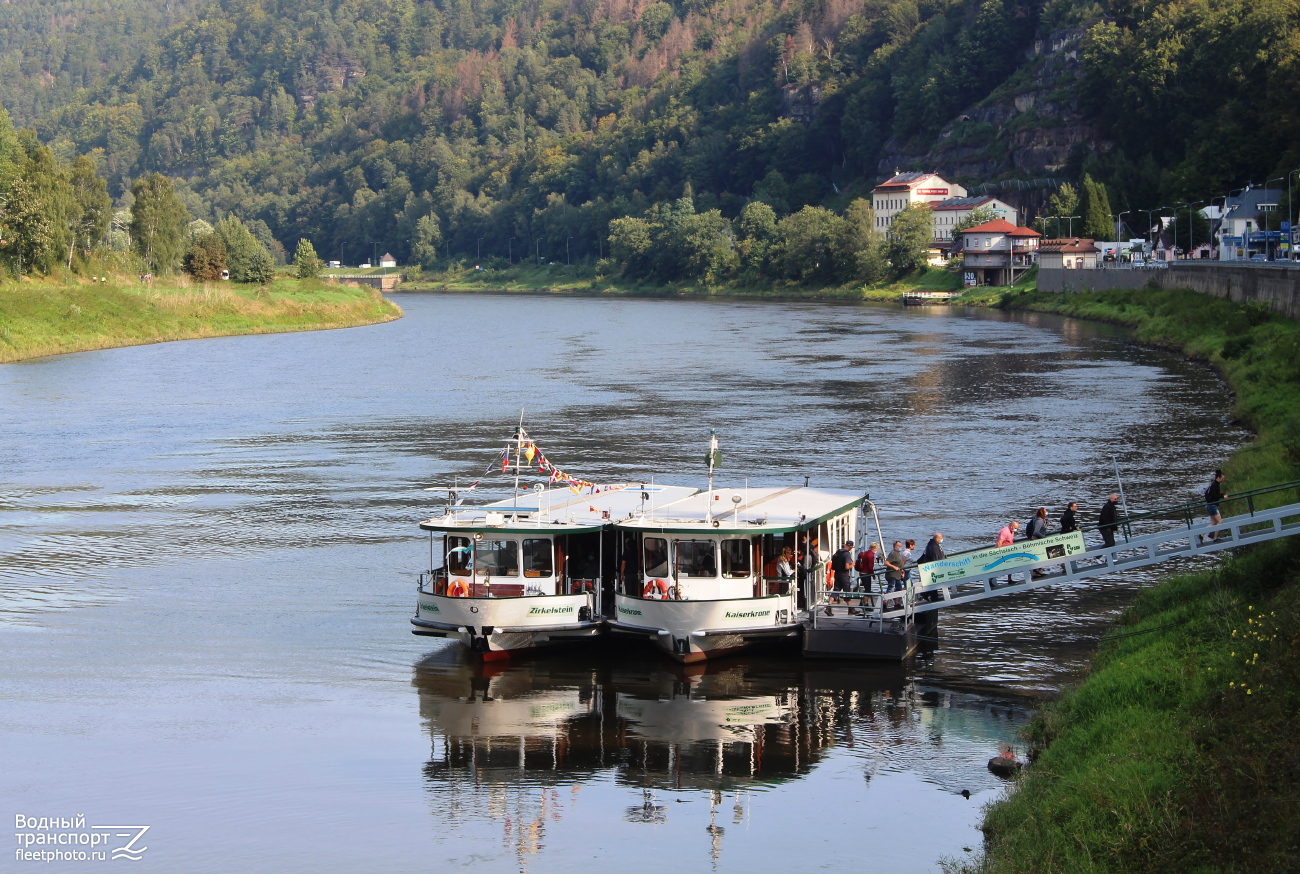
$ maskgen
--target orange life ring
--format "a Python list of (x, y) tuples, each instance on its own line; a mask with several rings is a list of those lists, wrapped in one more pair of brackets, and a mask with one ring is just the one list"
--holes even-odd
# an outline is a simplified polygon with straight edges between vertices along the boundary
[(642, 597), (648, 599), (662, 600), (667, 598), (668, 587), (665, 581), (661, 579), (652, 579), (647, 581), (643, 589)]
[(458, 579), (454, 579), (449, 585), (447, 589), (447, 595), (450, 597), (466, 597), (468, 594), (468, 589), (464, 582)]

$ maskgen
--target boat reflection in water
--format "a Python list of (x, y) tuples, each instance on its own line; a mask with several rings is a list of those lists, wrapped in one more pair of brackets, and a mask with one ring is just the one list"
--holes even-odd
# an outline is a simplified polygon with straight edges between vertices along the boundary
[(515, 662), (481, 662), (451, 647), (416, 664), (413, 681), (432, 740), (432, 755), (424, 770), (441, 829), (472, 820), (496, 820), (521, 866), (542, 848), (544, 836), (586, 785), (620, 786), (618, 806), (624, 823), (663, 823), (669, 816), (702, 815), (701, 808), (672, 808), (673, 801), (707, 799), (711, 853), (716, 863), (724, 829), (715, 821), (728, 806), (734, 823), (747, 822), (751, 793), (776, 791), (809, 774), (832, 755), (837, 771), (855, 771), (868, 781), (879, 772), (912, 772), (937, 791), (974, 793), (1001, 785), (984, 768), (1000, 742), (1014, 741), (1017, 728), (1029, 711), (1028, 703), (929, 687), (907, 677), (902, 667), (867, 667), (859, 663), (822, 663), (778, 656), (681, 665), (664, 660), (648, 650), (640, 657), (598, 648)]

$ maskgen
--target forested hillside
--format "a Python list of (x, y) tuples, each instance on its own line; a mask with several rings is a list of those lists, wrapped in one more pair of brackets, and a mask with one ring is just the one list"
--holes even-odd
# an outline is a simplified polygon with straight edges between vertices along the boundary
[[(378, 247), (430, 264), (452, 257), (607, 257), (611, 220), (628, 215), (652, 224), (687, 201), (725, 248), (733, 244), (742, 207), (753, 198), (771, 206), (776, 221), (811, 203), (842, 212), (895, 164), (942, 169), (968, 185), (1003, 181), (1032, 211), (1060, 181), (1089, 174), (1108, 185), (1114, 209), (1199, 199), (1300, 166), (1300, 15), (1293, 0), (1105, 0), (677, 0), (232, 0), (203, 4), (22, 0), (0, 6), (4, 99), (18, 125), (30, 125), (61, 160), (89, 153), (120, 202), (136, 179), (155, 171), (173, 177), (190, 214), (214, 222), (229, 214), (266, 225), (284, 247), (309, 238), (322, 256), (356, 263)], [(743, 251), (726, 269), (744, 269)]]

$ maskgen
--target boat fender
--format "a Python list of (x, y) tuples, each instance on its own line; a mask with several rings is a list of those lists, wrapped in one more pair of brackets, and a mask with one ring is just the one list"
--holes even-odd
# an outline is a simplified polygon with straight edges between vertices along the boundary
[(456, 579), (448, 586), (447, 593), (448, 597), (468, 597), (468, 589), (462, 580)]
[(643, 589), (642, 598), (661, 600), (667, 598), (668, 587), (665, 581), (661, 579), (652, 579), (647, 581)]

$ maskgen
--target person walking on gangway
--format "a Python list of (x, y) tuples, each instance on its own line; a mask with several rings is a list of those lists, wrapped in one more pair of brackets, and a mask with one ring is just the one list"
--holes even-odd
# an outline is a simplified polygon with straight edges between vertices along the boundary
[(1104, 543), (1107, 548), (1115, 546), (1115, 532), (1118, 527), (1118, 518), (1119, 494), (1111, 494), (1099, 513), (1098, 519), (1099, 527)]
[[(1005, 527), (1001, 529), (998, 535), (996, 544), (998, 547), (1009, 546), (1014, 543), (1015, 535), (1018, 531), (1020, 527), (1018, 521), (1012, 520)], [(1010, 583), (1013, 581), (1012, 575), (1008, 573), (1007, 582)]]
[[(1048, 531), (1047, 512), (1046, 508), (1040, 507), (1028, 524), (1026, 533), (1029, 540), (1035, 540), (1044, 538), (1048, 536)], [(1032, 578), (1041, 578), (1045, 573), (1040, 569), (1034, 569), (1032, 572)]]
[(1060, 533), (1064, 534), (1073, 532), (1079, 530), (1079, 524), (1077, 520), (1078, 507), (1077, 502), (1071, 501), (1066, 510), (1060, 518)]
[[(1222, 470), (1216, 470), (1212, 481), (1204, 493), (1206, 504), (1206, 511), (1212, 526), (1216, 526), (1222, 523), (1222, 515), (1218, 504), (1229, 497), (1222, 489), (1222, 483), (1226, 480)], [(1207, 537), (1212, 542), (1217, 541), (1218, 530), (1214, 530), (1206, 535), (1202, 535), (1200, 539), (1202, 544)]]
[(944, 535), (940, 532), (935, 532), (932, 537), (928, 542), (921, 558), (918, 563), (919, 564), (943, 560), (946, 556), (942, 544)]

